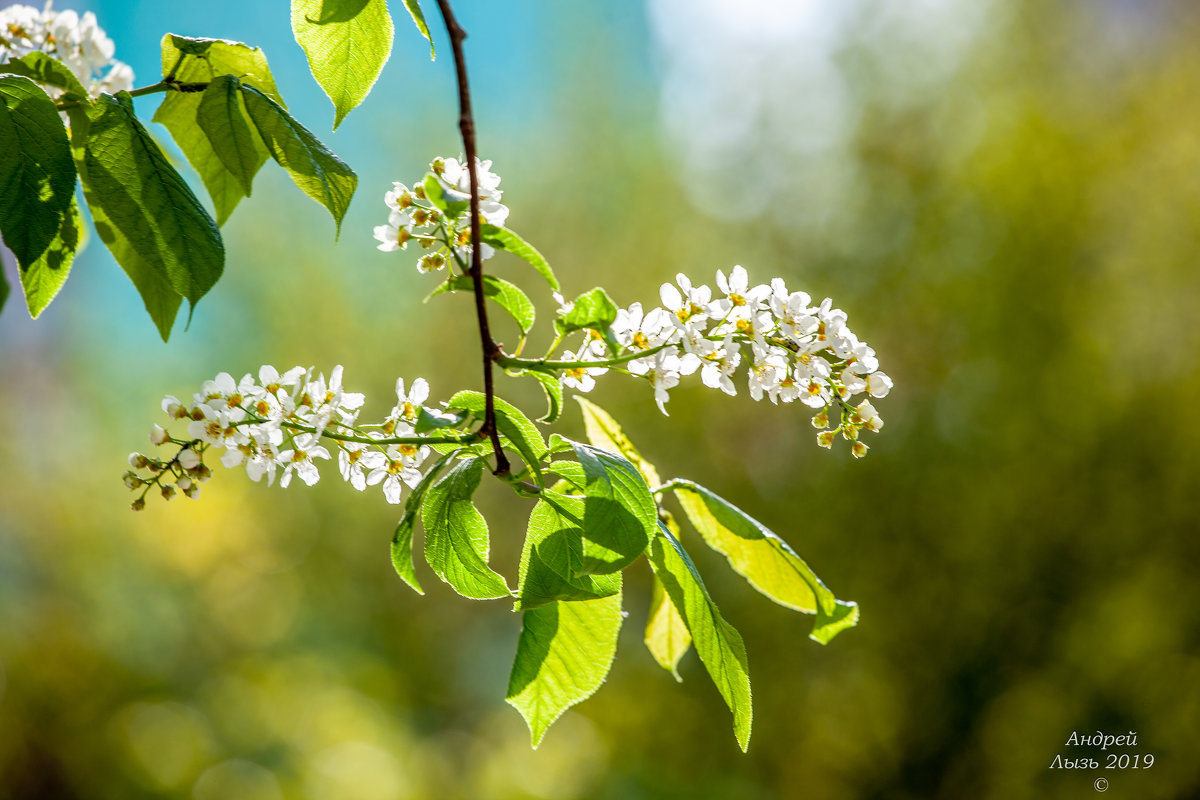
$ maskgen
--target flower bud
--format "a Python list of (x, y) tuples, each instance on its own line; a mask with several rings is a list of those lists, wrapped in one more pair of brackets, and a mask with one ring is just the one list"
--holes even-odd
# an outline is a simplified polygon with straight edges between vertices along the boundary
[(131, 471), (127, 471), (123, 477), (123, 482), (126, 487), (131, 490), (135, 490), (142, 485), (143, 482), (141, 478)]
[(152, 428), (150, 435), (150, 440), (153, 445), (158, 446), (167, 441), (168, 436), (166, 431), (159, 425), (155, 424)]
[(812, 418), (812, 425), (819, 430), (827, 428), (829, 424), (828, 415), (824, 410)]
[(866, 444), (858, 440), (855, 440), (851, 448), (852, 454), (855, 458), (861, 458), (866, 455), (869, 448)]
[(212, 476), (212, 471), (207, 465), (203, 464), (192, 470), (189, 470), (189, 475), (197, 482), (202, 483), (208, 481)]
[(830, 431), (826, 430), (818, 433), (817, 438), (818, 445), (825, 448), (832, 448), (833, 443), (836, 431)]
[(146, 457), (140, 453), (134, 452), (129, 455), (128, 462), (133, 469), (145, 469), (149, 462)]
[(144, 498), (137, 498), (131, 505), (131, 510), (136, 511), (142, 511), (145, 507), (145, 502)]
[(164, 500), (168, 501), (173, 498), (176, 493), (176, 489), (174, 485), (168, 484), (163, 484), (161, 487), (161, 494)]
[(178, 462), (183, 469), (188, 470), (194, 469), (200, 465), (201, 461), (200, 455), (194, 449), (188, 448), (180, 452), (178, 458)]

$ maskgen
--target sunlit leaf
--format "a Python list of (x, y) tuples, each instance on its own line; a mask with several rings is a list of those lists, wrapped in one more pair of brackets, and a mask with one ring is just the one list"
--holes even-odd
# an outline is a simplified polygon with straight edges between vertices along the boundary
[(856, 603), (837, 600), (810, 568), (783, 539), (738, 508), (704, 487), (676, 478), (670, 484), (688, 517), (710, 547), (724, 555), (733, 569), (761, 593), (781, 605), (803, 612), (817, 614), (810, 637), (824, 645), (841, 631), (858, 623), (859, 610)]
[(425, 594), (416, 575), (412, 553), (414, 530), (417, 516), (428, 488), (458, 451), (454, 450), (434, 462), (426, 471), (422, 479), (406, 499), (405, 511), (395, 530), (391, 544), (391, 560), (398, 575), (419, 594)]
[(492, 247), (509, 252), (521, 258), (531, 265), (544, 278), (551, 289), (557, 291), (560, 287), (552, 269), (540, 252), (526, 242), (517, 234), (509, 229), (489, 224), (482, 224), (481, 229), (481, 240)]
[(82, 238), (82, 223), (76, 200), (72, 197), (58, 234), (37, 260), (27, 270), (21, 270), (20, 278), (30, 316), (36, 319), (54, 298), (65, 283)]
[[(81, 172), (87, 201), (102, 237), (130, 277), (146, 268), (164, 280), (170, 288), (194, 305), (216, 282), (224, 268), (224, 247), (217, 226), (135, 116), (128, 92), (115, 97), (102, 94), (88, 113), (90, 124)], [(159, 300), (142, 293), (148, 308)], [(116, 228), (117, 236), (101, 231), (102, 226)], [(156, 316), (161, 331), (164, 327)]]
[(76, 182), (76, 170), (66, 130), (53, 101), (30, 79), (15, 75), (0, 77), (0, 233), (23, 271), (30, 269), (56, 240), (71, 206)]
[(292, 0), (291, 11), (292, 29), (296, 40), (305, 51), (313, 76), (335, 106), (335, 130), (350, 111), (366, 98), (390, 55), (394, 30), (385, 0)]
[(437, 575), (464, 597), (487, 599), (507, 596), (511, 594), (503, 578), (488, 566), (489, 548), (489, 534), (486, 522), (473, 503), (472, 498), (479, 485), (485, 459), (474, 457), (459, 461), (450, 471), (426, 492), (421, 513), (425, 536), (427, 561)]
[(516, 608), (520, 610), (539, 607), (560, 600), (581, 600), (612, 595), (620, 589), (620, 573), (590, 575), (583, 572), (583, 554), (584, 498), (566, 495), (547, 488), (531, 513), (520, 564)]
[(507, 701), (522, 714), (531, 733), (532, 743), (536, 749), (550, 725), (568, 708), (590, 697), (605, 681), (616, 653), (619, 630), (623, 622), (620, 592), (609, 597), (575, 602), (559, 602), (523, 612), (523, 626), (507, 694)]
[(242, 85), (241, 89), (247, 110), (270, 154), (289, 174), (295, 184), (309, 196), (327, 208), (337, 223), (338, 231), (357, 184), (357, 175), (306, 128), (298, 122), (281, 106), (265, 94), (250, 86)]
[[(482, 275), (484, 294), (507, 312), (517, 323), (524, 334), (532, 328), (535, 318), (535, 307), (529, 297), (515, 285), (503, 279), (490, 275)], [(473, 292), (474, 286), (471, 276), (459, 274), (451, 277), (434, 291), (431, 296), (451, 291)]]
[(574, 452), (585, 473), (583, 491), (585, 498), (580, 573), (585, 574), (606, 574), (620, 571), (641, 555), (655, 531), (657, 523), (657, 505), (642, 477), (630, 463), (620, 455), (585, 444), (572, 442)]
[(722, 616), (710, 597), (692, 561), (679, 543), (664, 526), (659, 528), (659, 535), (652, 537), (647, 554), (654, 572), (674, 606), (680, 613), (690, 632), (696, 650), (707, 672), (733, 714), (735, 735), (743, 751), (747, 750), (752, 724), (752, 701), (746, 652), (741, 636)]
[(570, 311), (555, 320), (555, 327), (561, 335), (584, 329), (591, 329), (605, 334), (617, 317), (617, 307), (602, 288), (598, 287), (575, 298)]
[(239, 80), (229, 76), (217, 76), (202, 94), (195, 118), (220, 163), (234, 178), (245, 196), (251, 196), (253, 178), (267, 159), (267, 151), (248, 117), (239, 89)]
[(26, 77), (37, 83), (56, 87), (64, 91), (57, 102), (80, 102), (89, 106), (91, 102), (89, 94), (76, 75), (62, 62), (40, 51), (33, 51), (19, 58), (10, 59), (0, 65), (0, 71)]
[[(660, 666), (671, 672), (677, 681), (683, 681), (678, 671), (678, 663), (691, 647), (692, 637), (682, 616), (670, 598), (658, 576), (654, 575), (652, 579), (652, 591), (648, 617), (644, 635), (645, 645)], [(663, 522), (678, 541), (679, 528), (669, 514)]]
[(603, 409), (578, 394), (573, 397), (580, 406), (583, 416), (587, 438), (594, 445), (603, 449), (619, 453), (637, 468), (649, 486), (653, 488), (659, 486), (661, 482), (657, 471), (653, 465), (641, 456), (615, 419)]
[(403, 0), (404, 4), (419, 32), (429, 43), (431, 60), (435, 60), (435, 55), (434, 46), (427, 23), (421, 8), (417, 0)]
[[(518, 408), (497, 397), (493, 399), (498, 431), (508, 439), (531, 468), (540, 473), (540, 462), (546, 451), (545, 442), (537, 428)], [(453, 396), (447, 404), (448, 409), (462, 409), (470, 411), (479, 419), (484, 418), (486, 398), (483, 393), (473, 391), (461, 391)]]

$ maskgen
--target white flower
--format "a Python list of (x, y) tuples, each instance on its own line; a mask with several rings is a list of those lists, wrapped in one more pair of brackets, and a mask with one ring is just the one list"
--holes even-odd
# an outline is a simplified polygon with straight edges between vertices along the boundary
[(689, 277), (681, 273), (676, 276), (677, 286), (670, 284), (663, 284), (660, 289), (660, 298), (664, 306), (682, 322), (691, 322), (696, 325), (702, 325), (715, 310), (711, 304), (711, 289), (706, 284), (694, 288)]
[(168, 439), (167, 432), (160, 426), (156, 424), (153, 426), (149, 437), (152, 444), (156, 446), (162, 445)]
[(367, 451), (362, 443), (346, 442), (341, 445), (339, 453), (339, 468), (343, 478), (354, 488), (360, 491), (364, 491), (366, 486), (366, 478), (365, 467), (370, 464), (370, 459), (365, 457), (376, 451)]
[(400, 503), (404, 485), (415, 487), (423, 476), (417, 467), (424, 459), (428, 448), (419, 448), (414, 445), (389, 445), (386, 453), (370, 452), (369, 456), (379, 456), (371, 459), (372, 471), (366, 476), (366, 483), (373, 486), (382, 482), (382, 488), (387, 502), (394, 504)]
[(736, 389), (731, 377), (741, 361), (740, 351), (737, 345), (732, 342), (732, 336), (727, 336), (722, 344), (703, 360), (703, 365), (701, 369), (701, 379), (705, 386), (712, 388), (718, 388), (729, 395), (736, 395)]
[(280, 485), (285, 488), (289, 485), (293, 472), (297, 475), (309, 486), (314, 485), (318, 481), (320, 476), (318, 468), (313, 462), (314, 458), (330, 459), (330, 455), (326, 448), (317, 444), (317, 437), (299, 436), (295, 439), (296, 448), (284, 450), (279, 453), (277, 459), (283, 468), (280, 478)]
[(570, 351), (562, 353), (561, 360), (581, 363), (579, 367), (563, 369), (562, 381), (563, 385), (585, 393), (591, 391), (595, 385), (594, 376), (603, 374), (608, 371), (606, 367), (589, 367), (583, 366), (593, 354), (589, 345), (592, 340), (588, 339), (578, 354)]
[(373, 232), (373, 237), (381, 243), (376, 248), (385, 252), (389, 252), (399, 249), (405, 249), (412, 236), (412, 219), (404, 212), (393, 210), (389, 215), (388, 224), (374, 227)]
[(764, 285), (749, 287), (747, 271), (739, 265), (732, 268), (729, 278), (719, 269), (716, 274), (718, 287), (727, 297), (715, 303), (718, 316), (734, 319), (745, 318), (759, 310), (760, 305), (771, 295), (771, 287)]
[[(482, 220), (489, 224), (503, 227), (509, 214), (509, 209), (500, 203), (502, 191), (498, 189), (501, 180), (499, 176), (491, 171), (492, 161), (482, 161), (476, 156), (476, 173), (479, 189), (479, 209)], [(453, 158), (441, 159), (439, 178), (447, 188), (462, 195), (464, 200), (470, 198), (470, 175), (466, 165)], [(434, 171), (438, 172), (436, 165)]]
[[(404, 378), (397, 378), (395, 389), (397, 396), (397, 403), (386, 419), (393, 425), (393, 430), (397, 422), (413, 423), (417, 421), (423, 403), (428, 399), (430, 390), (428, 383), (424, 378), (420, 377), (413, 381), (411, 389), (406, 393)], [(392, 433), (393, 431), (387, 429), (387, 423), (385, 423), (385, 432)]]

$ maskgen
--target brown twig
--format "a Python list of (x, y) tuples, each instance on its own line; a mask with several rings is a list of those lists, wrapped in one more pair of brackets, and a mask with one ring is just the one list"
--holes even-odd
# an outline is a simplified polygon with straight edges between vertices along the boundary
[(458, 24), (447, 0), (438, 0), (438, 5), (446, 26), (453, 52), (457, 77), (460, 108), (459, 126), (465, 150), (470, 186), (471, 260), (469, 272), (473, 285), (477, 320), (482, 344), (485, 398), (485, 418), (481, 431), (490, 437), (496, 458), (494, 474), (501, 475), (510, 472), (510, 466), (500, 443), (495, 414), (493, 374), (493, 363), (502, 352), (490, 334), (484, 293), (481, 248), (481, 232), (475, 134), (465, 60), (462, 47), (466, 34)]

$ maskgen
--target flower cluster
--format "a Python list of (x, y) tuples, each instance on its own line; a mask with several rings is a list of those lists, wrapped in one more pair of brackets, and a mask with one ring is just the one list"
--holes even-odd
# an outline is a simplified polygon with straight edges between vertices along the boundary
[[(453, 158), (437, 158), (431, 164), (429, 176), (411, 188), (397, 181), (385, 195), (385, 203), (389, 209), (388, 223), (374, 228), (374, 238), (380, 242), (377, 249), (387, 252), (406, 248), (411, 241), (430, 251), (419, 258), (417, 267), (422, 273), (442, 269), (451, 258), (465, 268), (470, 259), (471, 237), (468, 203), (470, 199), (469, 172), (465, 164)], [(491, 162), (475, 160), (480, 193), (481, 222), (503, 227), (510, 211), (501, 202), (500, 177), (491, 171)], [(481, 244), (481, 257), (488, 260), (495, 251), (486, 244)], [(438, 193), (439, 197), (430, 197), (430, 188)]]
[[(95, 98), (101, 93), (113, 93), (133, 88), (133, 71), (127, 64), (113, 59), (114, 45), (97, 23), (95, 15), (89, 11), (80, 16), (75, 10), (54, 11), (48, 1), (42, 11), (22, 4), (0, 9), (0, 64), (10, 59), (20, 58), (34, 51), (46, 53), (64, 63)], [(43, 86), (52, 97), (61, 96), (62, 90), (55, 87)]]
[[(406, 390), (403, 378), (396, 383), (397, 403), (381, 424), (357, 426), (357, 417), (365, 399), (362, 394), (344, 390), (341, 365), (334, 368), (328, 378), (297, 366), (281, 374), (270, 365), (261, 367), (257, 376), (246, 374), (240, 381), (225, 372), (206, 382), (188, 405), (171, 395), (163, 399), (163, 411), (187, 432), (185, 437), (175, 436), (156, 424), (149, 436), (153, 445), (175, 445), (179, 450), (168, 460), (134, 452), (130, 457), (131, 470), (123, 478), (130, 490), (144, 490), (132, 506), (136, 511), (143, 507), (145, 494), (156, 485), (168, 500), (177, 489), (192, 497), (199, 490), (196, 485), (212, 475), (203, 460), (211, 447), (225, 448), (219, 460), (226, 468), (244, 467), (250, 479), (288, 486), (294, 476), (311, 486), (320, 479), (317, 462), (334, 460), (329, 448), (335, 449), (341, 477), (357, 490), (380, 484), (388, 503), (399, 503), (405, 486), (414, 487), (422, 478), (420, 467), (431, 450), (415, 432), (419, 418), (446, 419), (444, 412), (421, 405), (428, 399), (429, 385), (420, 377)], [(148, 470), (146, 476), (133, 470)]]
[[(878, 431), (884, 423), (867, 397), (855, 403), (859, 394), (880, 399), (888, 394), (893, 382), (880, 368), (874, 351), (847, 327), (847, 315), (827, 298), (815, 307), (806, 292), (790, 292), (781, 278), (752, 287), (745, 269), (737, 265), (728, 274), (716, 272), (717, 293), (679, 273), (675, 284), (664, 284), (660, 291), (661, 306), (645, 311), (639, 302), (619, 311), (611, 332), (620, 349), (615, 353), (602, 336), (591, 334), (568, 360), (576, 362), (564, 383), (584, 392), (592, 387), (591, 375), (617, 363), (653, 384), (657, 404), (665, 415), (669, 392), (684, 376), (699, 372), (703, 384), (732, 395), (737, 393), (732, 377), (745, 362), (749, 394), (755, 401), (766, 397), (773, 403), (798, 401), (818, 411), (813, 420), (821, 446), (830, 447), (837, 433), (852, 443), (852, 453), (861, 458), (869, 447), (858, 439), (861, 430)], [(838, 411), (831, 428), (830, 411)], [(595, 368), (586, 367), (587, 362), (599, 362)]]

